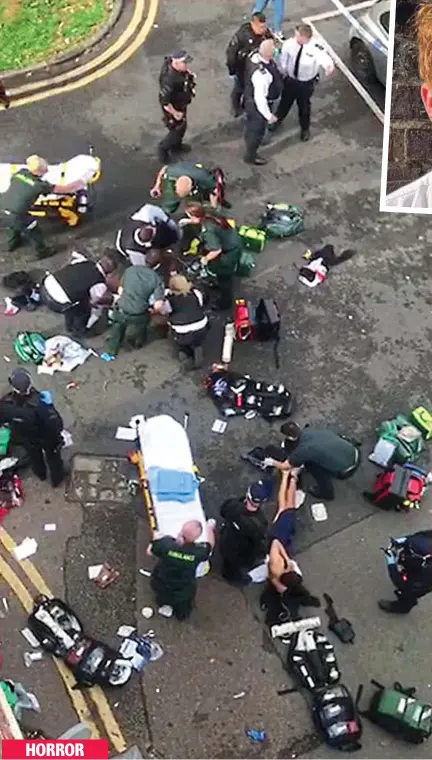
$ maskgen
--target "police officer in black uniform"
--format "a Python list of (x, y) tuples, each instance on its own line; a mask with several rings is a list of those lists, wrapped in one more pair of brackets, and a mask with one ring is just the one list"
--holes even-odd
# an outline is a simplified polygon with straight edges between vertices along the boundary
[(39, 196), (51, 193), (62, 194), (70, 193), (79, 189), (84, 185), (81, 181), (55, 186), (43, 179), (48, 169), (46, 160), (36, 155), (31, 155), (26, 162), (26, 167), (19, 170), (12, 175), (9, 189), (0, 196), (0, 222), (9, 229), (9, 234), (7, 246), (10, 253), (20, 246), (23, 238), (27, 238), (35, 250), (37, 257), (41, 258), (52, 255), (54, 253), (45, 243), (36, 219), (28, 213)]
[(53, 274), (48, 273), (42, 283), (41, 290), (41, 296), (43, 301), (52, 311), (65, 314), (65, 321), (66, 331), (75, 338), (83, 337), (93, 307), (109, 306), (112, 301), (112, 295), (107, 283), (107, 277), (117, 269), (117, 253), (107, 249), (99, 262), (94, 262), (84, 257), (74, 261)]
[(275, 47), (273, 40), (267, 39), (261, 43), (258, 52), (253, 53), (247, 58), (245, 82), (244, 100), (246, 115), (246, 124), (245, 135), (246, 151), (244, 157), (245, 163), (260, 165), (267, 163), (266, 159), (258, 155), (257, 151), (265, 135), (267, 126), (276, 122), (276, 118), (273, 114), (271, 109), (272, 103), (279, 98), (282, 88), (282, 78), (273, 59)]
[(227, 48), (226, 54), (227, 58), (227, 66), (230, 76), (233, 80), (233, 86), (231, 97), (232, 113), (236, 118), (243, 113), (243, 99), (246, 59), (250, 54), (258, 49), (261, 42), (265, 39), (271, 39), (273, 35), (266, 25), (266, 16), (262, 13), (257, 12), (252, 15), (251, 21), (242, 24), (233, 36)]
[(160, 142), (158, 150), (160, 162), (167, 164), (172, 152), (189, 151), (190, 147), (182, 142), (187, 128), (187, 108), (195, 95), (196, 83), (196, 77), (189, 69), (188, 64), (192, 61), (192, 57), (188, 55), (186, 51), (178, 51), (165, 58), (161, 71), (159, 81), (159, 100), (163, 114), (163, 121), (168, 130), (166, 137)]
[(400, 538), (392, 539), (391, 547), (385, 553), (390, 578), (395, 588), (396, 600), (381, 600), (377, 603), (381, 609), (389, 613), (409, 613), (412, 608), (418, 604), (418, 599), (432, 591), (432, 531), (425, 530)]
[(66, 476), (61, 454), (63, 443), (61, 433), (63, 429), (63, 420), (53, 404), (49, 392), (40, 392), (33, 387), (32, 379), (29, 372), (21, 367), (12, 371), (9, 380), (12, 390), (0, 400), (0, 424), (6, 424), (10, 426), (13, 439), (25, 448), (28, 455), (33, 472), (40, 480), (45, 481), (48, 473), (53, 487), (58, 487)]

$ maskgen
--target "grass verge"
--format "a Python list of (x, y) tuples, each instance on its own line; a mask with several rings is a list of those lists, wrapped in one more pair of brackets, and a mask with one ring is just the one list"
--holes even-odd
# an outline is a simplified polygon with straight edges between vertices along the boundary
[(48, 61), (58, 55), (66, 53), (93, 35), (108, 18), (113, 6), (113, 0), (0, 0), (0, 71), (20, 69)]

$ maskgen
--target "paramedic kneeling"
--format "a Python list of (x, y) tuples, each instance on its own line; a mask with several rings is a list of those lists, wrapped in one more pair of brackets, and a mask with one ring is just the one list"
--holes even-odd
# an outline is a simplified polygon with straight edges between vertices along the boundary
[(427, 530), (392, 540), (399, 549), (394, 552), (386, 551), (386, 559), (390, 578), (395, 587), (396, 600), (381, 600), (377, 603), (381, 609), (389, 613), (407, 613), (418, 604), (418, 599), (432, 591), (432, 531)]
[(263, 481), (256, 481), (249, 487), (245, 497), (226, 500), (220, 508), (220, 514), (223, 522), (220, 530), (219, 547), (222, 560), (222, 575), (228, 582), (247, 586), (251, 581), (251, 577), (247, 573), (266, 560), (267, 549), (267, 533), (268, 521), (261, 508), (269, 496), (269, 490)]
[(173, 246), (179, 242), (181, 235), (180, 229), (174, 220), (161, 208), (153, 204), (145, 204), (127, 220), (120, 230), (118, 230), (116, 238), (116, 246), (118, 251), (129, 260), (132, 265), (145, 265), (147, 251), (152, 248), (164, 254)]
[(46, 195), (51, 193), (62, 194), (71, 193), (82, 188), (83, 184), (80, 180), (66, 185), (53, 185), (42, 178), (48, 172), (48, 165), (46, 160), (36, 155), (31, 155), (26, 162), (26, 168), (22, 168), (12, 175), (11, 181), (7, 191), (0, 196), (0, 215), (3, 219), (3, 223), (9, 230), (9, 234), (7, 246), (10, 253), (22, 244), (23, 238), (27, 238), (33, 247), (38, 258), (42, 258), (52, 255), (53, 251), (46, 246), (36, 218), (32, 217), (29, 212), (40, 195)]
[(169, 291), (167, 298), (169, 311), (168, 322), (179, 352), (179, 357), (185, 369), (200, 368), (203, 362), (203, 351), (202, 347), (209, 328), (209, 321), (204, 309), (204, 297), (201, 291), (196, 288), (182, 275), (173, 275), (169, 281)]
[(168, 617), (173, 613), (178, 620), (185, 620), (191, 615), (197, 587), (196, 578), (196, 572), (199, 564), (208, 560), (215, 545), (215, 521), (210, 519), (207, 523), (207, 535), (202, 543), (197, 542), (202, 533), (202, 525), (197, 521), (189, 521), (184, 524), (177, 538), (169, 536), (160, 537), (152, 541), (148, 548), (147, 553), (151, 556), (155, 557), (158, 561), (152, 573), (150, 584), (155, 594), (157, 604), (161, 613)]
[(333, 478), (343, 480), (352, 476), (360, 464), (360, 451), (354, 443), (329, 430), (306, 426), (303, 430), (294, 422), (286, 422), (281, 427), (281, 432), (285, 439), (283, 445), (288, 459), (282, 463), (272, 459), (273, 466), (280, 470), (302, 467), (315, 479), (316, 484), (309, 488), (310, 493), (317, 498), (332, 500), (334, 496)]
[(81, 338), (85, 334), (92, 311), (92, 307), (98, 309), (111, 304), (112, 296), (107, 283), (108, 276), (113, 274), (117, 267), (117, 253), (107, 248), (99, 262), (94, 262), (79, 254), (73, 256), (72, 262), (53, 274), (48, 273), (42, 283), (41, 290), (41, 296), (44, 303), (53, 311), (59, 313), (64, 313), (66, 330), (72, 337)]

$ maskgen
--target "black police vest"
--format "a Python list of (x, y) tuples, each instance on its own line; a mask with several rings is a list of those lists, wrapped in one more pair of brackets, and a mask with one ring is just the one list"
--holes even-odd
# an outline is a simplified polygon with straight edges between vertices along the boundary
[(252, 60), (255, 53), (253, 53), (247, 58), (246, 67), (245, 88), (244, 93), (245, 99), (254, 102), (254, 90), (252, 82), (252, 77), (255, 71), (259, 70), (263, 72), (268, 71), (272, 76), (272, 81), (269, 88), (267, 99), (270, 102), (276, 101), (280, 96), (282, 91), (283, 81), (282, 77), (274, 61), (266, 62), (260, 60), (256, 62)]
[(136, 232), (140, 230), (144, 225), (142, 221), (128, 220), (119, 232), (119, 240), (118, 238), (119, 245), (124, 255), (128, 255), (128, 251), (138, 252), (144, 254), (149, 250), (150, 246), (143, 243), (138, 243), (135, 237)]
[(105, 278), (94, 262), (90, 261), (84, 261), (68, 265), (53, 275), (61, 286), (72, 303), (78, 302), (88, 296), (91, 287), (100, 283), (105, 283)]
[(178, 325), (179, 326), (191, 325), (204, 319), (205, 313), (194, 291), (190, 291), (187, 295), (172, 295), (168, 298), (173, 311), (169, 318), (170, 323), (174, 326)]
[(193, 76), (188, 72), (179, 72), (173, 69), (169, 59), (165, 59), (164, 63), (162, 67), (159, 79), (160, 97), (164, 88), (169, 88), (171, 92), (170, 103), (176, 109), (181, 111), (187, 107), (191, 102), (195, 94), (195, 81)]
[(38, 416), (39, 396), (39, 391), (33, 390), (27, 396), (21, 396), (13, 392), (7, 394), (4, 398), (0, 400), (1, 415), (3, 422), (10, 425), (13, 433), (17, 438), (17, 442), (21, 444), (25, 442), (33, 442), (38, 440), (39, 434), (40, 421)]

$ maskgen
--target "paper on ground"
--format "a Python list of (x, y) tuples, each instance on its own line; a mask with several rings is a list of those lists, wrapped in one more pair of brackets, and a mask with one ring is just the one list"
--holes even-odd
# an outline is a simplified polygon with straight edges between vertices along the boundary
[(32, 555), (36, 553), (38, 545), (36, 540), (33, 538), (26, 537), (21, 543), (20, 545), (16, 546), (14, 550), (14, 554), (15, 558), (19, 561), (23, 560)]
[(117, 635), (123, 638), (127, 638), (137, 629), (133, 626), (123, 625), (119, 627), (117, 631)]
[(268, 576), (268, 569), (267, 562), (265, 562), (252, 569), (248, 574), (251, 579), (253, 583), (262, 583), (266, 581)]
[(56, 531), (56, 524), (54, 523), (48, 523), (44, 524), (44, 530), (47, 532), (51, 532)]
[(114, 437), (118, 440), (135, 441), (137, 434), (136, 428), (129, 427), (119, 426)]
[(88, 576), (90, 580), (92, 580), (96, 579), (99, 575), (103, 567), (103, 564), (99, 564), (97, 565), (89, 566), (88, 569)]
[(35, 647), (40, 647), (40, 642), (35, 636), (29, 628), (25, 628), (21, 630), (21, 633), (26, 640), (32, 647), (37, 648)]

